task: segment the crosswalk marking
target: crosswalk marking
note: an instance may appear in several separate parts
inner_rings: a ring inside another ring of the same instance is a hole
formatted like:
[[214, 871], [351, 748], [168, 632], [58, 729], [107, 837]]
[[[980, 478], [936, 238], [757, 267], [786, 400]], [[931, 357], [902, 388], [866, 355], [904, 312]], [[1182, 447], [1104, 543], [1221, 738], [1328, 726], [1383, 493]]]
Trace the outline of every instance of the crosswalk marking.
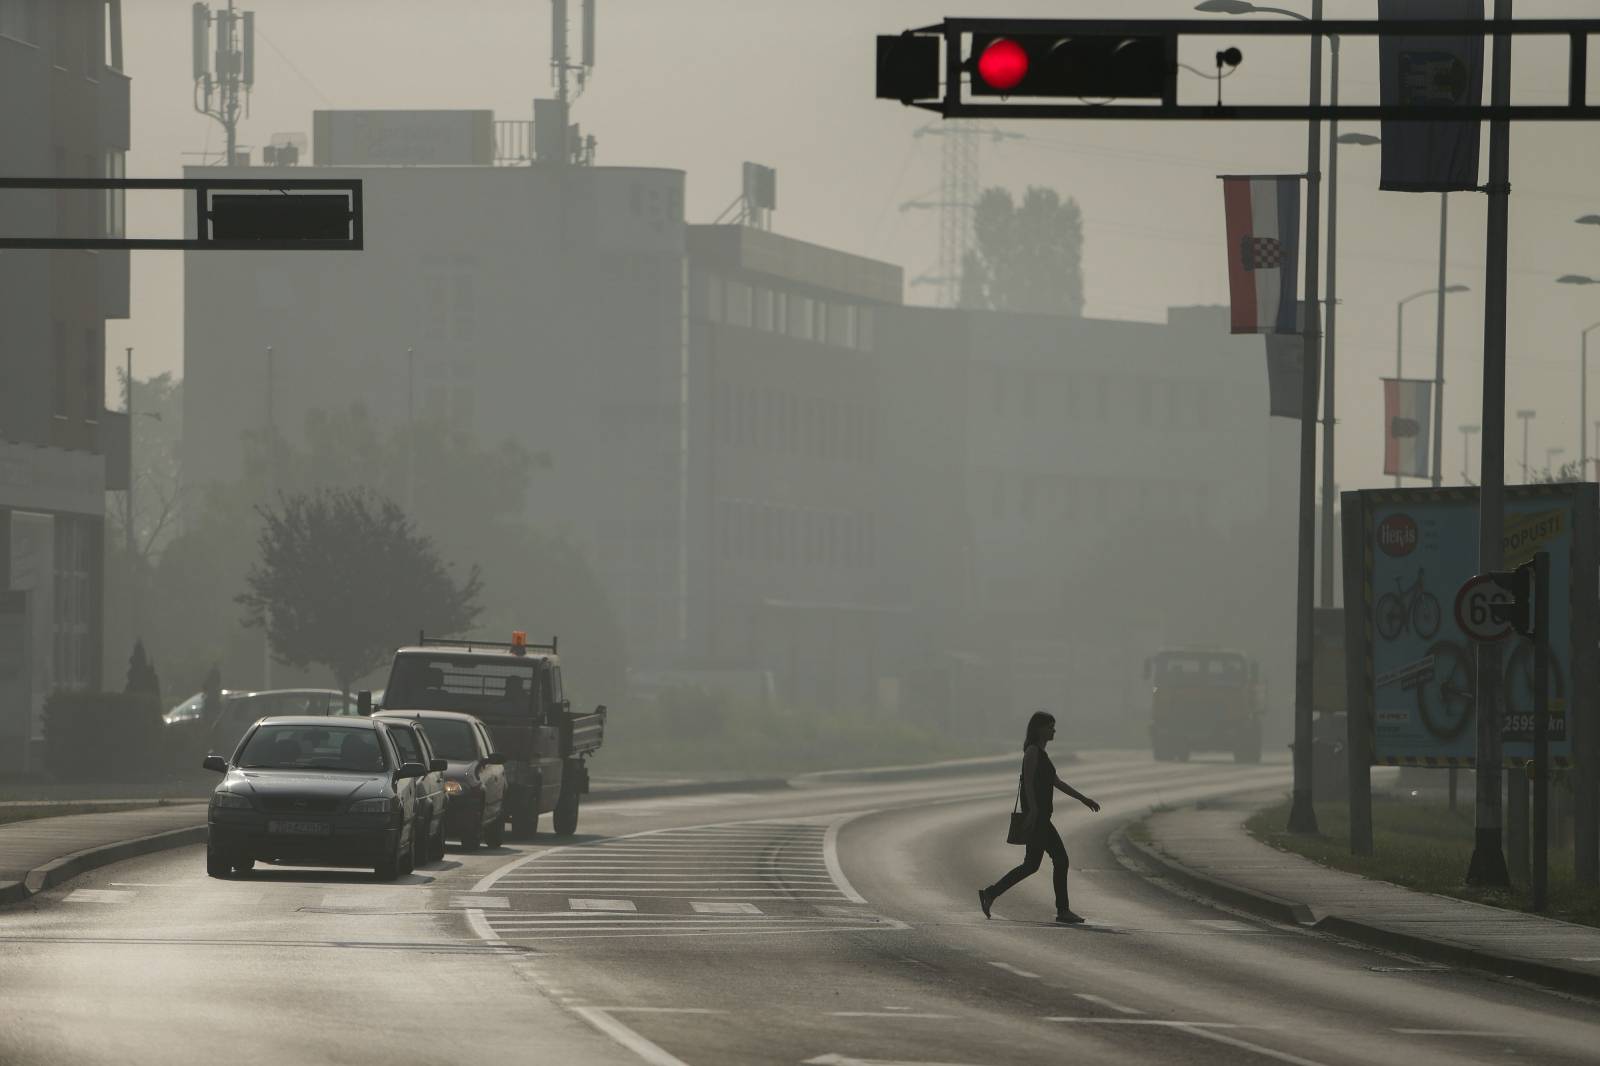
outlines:
[[477, 891], [503, 893], [513, 906], [484, 914], [484, 922], [494, 937], [515, 941], [596, 936], [742, 935], [902, 928], [906, 926], [850, 905], [861, 900], [843, 886], [827, 854], [831, 819], [815, 822], [771, 821], [648, 831], [623, 837], [556, 847], [526, 859], [479, 883]]
[[453, 894], [450, 899], [450, 906], [454, 907], [488, 909], [509, 909], [509, 897], [501, 895], [466, 894]]
[[573, 911], [591, 911], [624, 912], [637, 910], [636, 904], [630, 900], [574, 898], [568, 900], [569, 905]]

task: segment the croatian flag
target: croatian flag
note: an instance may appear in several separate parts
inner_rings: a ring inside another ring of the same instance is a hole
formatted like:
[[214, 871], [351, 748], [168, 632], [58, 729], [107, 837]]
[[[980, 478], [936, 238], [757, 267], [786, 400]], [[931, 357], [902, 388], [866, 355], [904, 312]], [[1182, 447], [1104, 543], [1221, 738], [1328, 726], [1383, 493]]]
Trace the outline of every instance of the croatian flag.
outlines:
[[1227, 239], [1232, 333], [1296, 333], [1296, 322], [1300, 193], [1300, 176], [1223, 176]]
[[1433, 384], [1431, 380], [1384, 378], [1385, 444], [1384, 474], [1417, 477], [1432, 477], [1429, 457], [1431, 438], [1431, 401]]

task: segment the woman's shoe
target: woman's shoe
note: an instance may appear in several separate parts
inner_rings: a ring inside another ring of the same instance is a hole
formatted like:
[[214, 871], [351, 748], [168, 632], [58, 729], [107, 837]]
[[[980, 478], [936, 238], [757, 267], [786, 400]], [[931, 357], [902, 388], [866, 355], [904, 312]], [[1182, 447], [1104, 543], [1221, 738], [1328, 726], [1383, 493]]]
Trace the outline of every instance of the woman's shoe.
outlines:
[[990, 912], [993, 900], [987, 889], [979, 888], [978, 893], [981, 908], [987, 920], [991, 917]]
[[1069, 924], [1081, 924], [1085, 923], [1086, 919], [1069, 910], [1064, 910], [1057, 913], [1055, 919], [1056, 923]]

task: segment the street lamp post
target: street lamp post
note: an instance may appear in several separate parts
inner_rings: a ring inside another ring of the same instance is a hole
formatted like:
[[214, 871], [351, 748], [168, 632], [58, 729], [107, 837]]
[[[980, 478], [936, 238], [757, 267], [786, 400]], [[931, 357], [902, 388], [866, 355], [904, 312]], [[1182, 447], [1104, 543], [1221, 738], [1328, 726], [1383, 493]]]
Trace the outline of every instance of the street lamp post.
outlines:
[[[1435, 287], [1421, 290], [1405, 297], [1397, 303], [1396, 354], [1395, 377], [1399, 380], [1403, 375], [1403, 311], [1406, 304], [1427, 295], [1438, 294], [1442, 304], [1444, 295], [1466, 291], [1468, 286], [1455, 284]], [[1440, 483], [1440, 469], [1438, 454], [1441, 438], [1437, 421], [1443, 416], [1440, 398], [1442, 387], [1442, 331], [1437, 344], [1434, 412], [1435, 430], [1432, 446], [1435, 454], [1432, 469], [1433, 486], [1438, 487]], [[1395, 487], [1400, 487], [1402, 477], [1397, 473], [1394, 478]]]
[[1522, 472], [1524, 485], [1528, 483], [1529, 479], [1528, 451], [1529, 431], [1529, 424], [1536, 415], [1536, 411], [1531, 409], [1519, 409], [1515, 416], [1522, 420], [1523, 426]]
[[[1315, 519], [1316, 436], [1315, 427], [1321, 307], [1319, 277], [1320, 264], [1321, 122], [1315, 118], [1308, 122], [1304, 351], [1299, 478], [1299, 556], [1297, 588], [1295, 703], [1292, 802], [1287, 827], [1293, 833], [1316, 834], [1317, 824], [1312, 799], [1313, 751], [1313, 619], [1316, 524]], [[1324, 486], [1325, 536], [1323, 551], [1329, 566], [1325, 585], [1331, 600], [1332, 390], [1333, 356], [1330, 327], [1324, 424], [1325, 468]], [[1289, 9], [1254, 4], [1244, 0], [1203, 0], [1195, 6], [1198, 11], [1228, 14], [1273, 13], [1318, 24], [1322, 20], [1323, 0], [1312, 0], [1310, 17]], [[1315, 109], [1322, 105], [1322, 34], [1310, 34], [1309, 105]], [[1334, 305], [1331, 287], [1328, 299], [1331, 320]], [[1333, 97], [1337, 99], [1337, 75], [1335, 70]]]

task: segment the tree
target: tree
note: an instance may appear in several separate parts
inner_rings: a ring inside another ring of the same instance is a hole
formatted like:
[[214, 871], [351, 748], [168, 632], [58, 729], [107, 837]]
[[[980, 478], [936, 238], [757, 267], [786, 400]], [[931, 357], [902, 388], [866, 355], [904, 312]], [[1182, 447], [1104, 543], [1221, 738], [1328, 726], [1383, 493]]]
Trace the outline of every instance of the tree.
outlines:
[[249, 590], [236, 598], [246, 609], [246, 625], [265, 628], [276, 660], [300, 668], [319, 663], [329, 668], [346, 694], [353, 681], [380, 665], [420, 627], [447, 635], [468, 628], [479, 613], [480, 575], [475, 565], [460, 584], [451, 575], [430, 538], [421, 535], [395, 502], [368, 489], [325, 490], [282, 496], [277, 508], [257, 507], [263, 526], [258, 539], [259, 559], [252, 565], [246, 581]]
[[1082, 214], [1075, 200], [1062, 201], [1056, 191], [1031, 185], [1018, 206], [1007, 189], [995, 187], [984, 190], [975, 206], [974, 227], [977, 249], [964, 260], [960, 299], [962, 307], [1081, 316], [1083, 308], [1082, 243]]
[[126, 678], [125, 693], [145, 693], [151, 696], [156, 703], [160, 703], [160, 686], [158, 676], [148, 656], [142, 639], [137, 639], [130, 657]]

